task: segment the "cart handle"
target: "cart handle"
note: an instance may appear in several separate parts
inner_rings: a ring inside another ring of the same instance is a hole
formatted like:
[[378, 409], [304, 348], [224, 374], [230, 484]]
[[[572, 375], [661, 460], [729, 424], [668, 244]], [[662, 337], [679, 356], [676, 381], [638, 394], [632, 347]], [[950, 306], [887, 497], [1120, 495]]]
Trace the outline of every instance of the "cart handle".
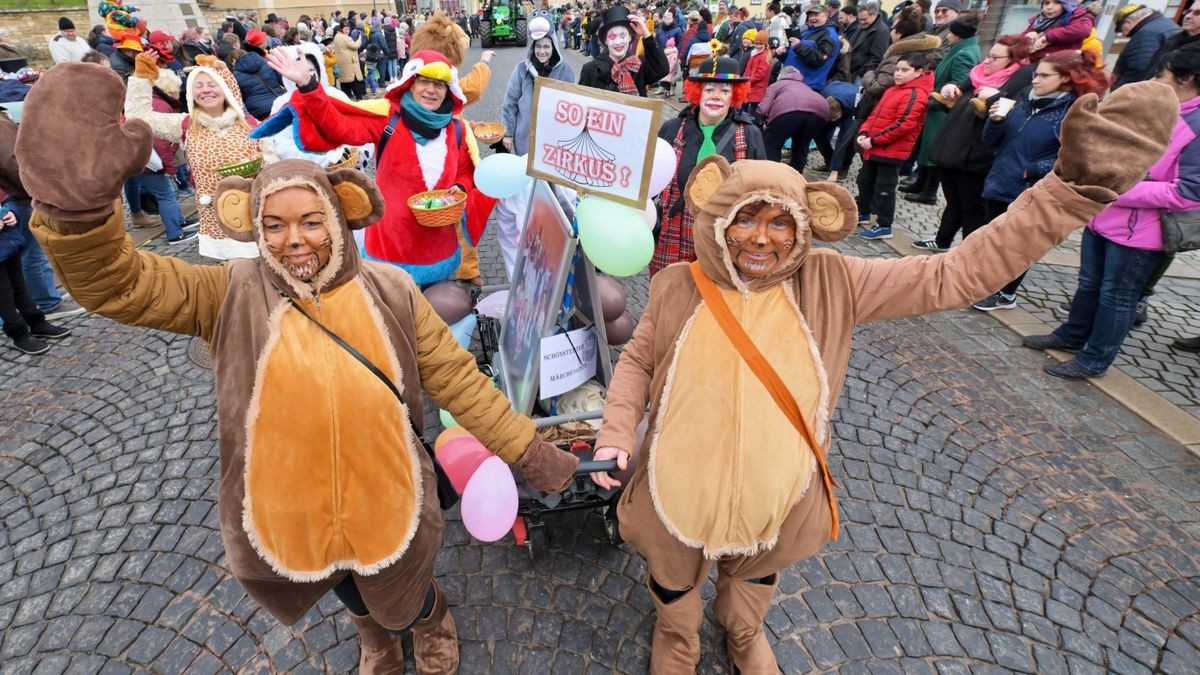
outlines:
[[543, 429], [569, 422], [585, 421], [603, 419], [603, 410], [595, 410], [583, 412], [566, 414], [534, 419], [535, 426], [539, 429]]
[[603, 473], [610, 473], [618, 470], [617, 461], [613, 460], [587, 461], [581, 461], [578, 465], [575, 471], [576, 475], [582, 475], [596, 472]]

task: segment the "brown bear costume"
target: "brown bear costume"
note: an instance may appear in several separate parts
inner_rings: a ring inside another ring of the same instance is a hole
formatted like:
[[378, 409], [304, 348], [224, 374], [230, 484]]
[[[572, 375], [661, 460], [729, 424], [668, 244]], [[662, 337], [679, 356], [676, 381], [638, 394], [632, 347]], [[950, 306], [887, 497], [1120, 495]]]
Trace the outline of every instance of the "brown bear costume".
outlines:
[[[1176, 97], [1162, 84], [1149, 82], [1123, 87], [1098, 108], [1095, 95], [1079, 99], [1063, 124], [1062, 151], [1056, 170], [1024, 193], [1005, 213], [947, 254], [871, 261], [811, 245], [813, 240], [836, 241], [853, 231], [858, 217], [850, 193], [833, 183], [809, 183], [790, 167], [763, 161], [728, 162], [718, 155], [699, 163], [684, 192], [693, 216], [697, 262], [671, 265], [652, 278], [647, 309], [616, 367], [597, 444], [598, 459], [605, 451], [640, 450], [618, 508], [622, 534], [647, 560], [656, 615], [651, 662], [652, 673], [692, 673], [699, 660], [703, 605], [699, 589], [715, 564], [718, 569], [714, 614], [726, 629], [728, 654], [742, 674], [779, 672], [762, 626], [782, 570], [816, 553], [839, 530], [833, 481], [825, 462], [830, 420], [847, 372], [852, 332], [856, 324], [964, 307], [990, 293], [1027, 268], [1138, 181], [1163, 152], [1180, 110]], [[797, 223], [793, 248], [764, 277], [743, 276], [730, 255], [727, 230], [743, 206], [777, 205]], [[752, 343], [789, 392], [777, 398], [752, 369], [746, 342]], [[776, 402], [790, 396], [811, 433], [803, 435]], [[735, 343], [722, 324], [721, 303], [750, 339]], [[649, 423], [641, 448], [634, 448], [635, 430], [649, 405]], [[708, 297], [725, 301], [710, 305], [699, 289], [712, 283]]]
[[[229, 237], [258, 245], [261, 257], [200, 266], [136, 249], [125, 231], [119, 198], [124, 179], [142, 171], [152, 147], [150, 129], [143, 121], [120, 119], [124, 85], [113, 71], [91, 63], [66, 63], [48, 72], [28, 98], [16, 146], [21, 175], [34, 204], [33, 228], [68, 290], [88, 309], [123, 323], [203, 337], [211, 346], [216, 392], [221, 474], [219, 500], [221, 531], [231, 571], [250, 595], [284, 624], [293, 624], [327, 592], [348, 583], [366, 610], [353, 616], [362, 636], [364, 673], [404, 667], [398, 638], [388, 631], [412, 627], [419, 672], [448, 673], [457, 669], [458, 651], [453, 620], [432, 574], [443, 533], [432, 460], [418, 442], [422, 390], [540, 490], [561, 490], [570, 480], [578, 460], [541, 440], [530, 420], [517, 414], [454, 339], [407, 273], [392, 265], [361, 261], [350, 231], [376, 222], [385, 208], [377, 187], [355, 170], [330, 171], [303, 160], [286, 160], [266, 167], [255, 179], [233, 178], [220, 182], [214, 206]], [[329, 261], [307, 282], [291, 276], [266, 246], [263, 231], [264, 202], [277, 191], [299, 187], [315, 192], [328, 235]], [[385, 374], [401, 393], [401, 399], [298, 308], [351, 344]], [[65, 133], [80, 141], [66, 154], [49, 142]]]

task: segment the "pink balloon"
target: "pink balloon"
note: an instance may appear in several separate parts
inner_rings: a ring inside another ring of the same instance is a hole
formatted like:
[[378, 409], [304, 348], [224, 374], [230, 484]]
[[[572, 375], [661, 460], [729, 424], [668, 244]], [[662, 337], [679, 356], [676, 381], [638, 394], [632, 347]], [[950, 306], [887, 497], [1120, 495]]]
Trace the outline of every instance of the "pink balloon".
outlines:
[[485, 461], [496, 456], [485, 448], [479, 441], [472, 436], [464, 436], [448, 440], [436, 454], [437, 458], [457, 491], [462, 494], [474, 474]]
[[512, 528], [518, 511], [518, 493], [511, 469], [498, 457], [492, 456], [480, 465], [462, 493], [461, 512], [465, 526], [472, 536], [481, 541], [490, 542], [500, 539]]
[[651, 175], [649, 183], [649, 192], [651, 196], [661, 193], [670, 183], [676, 172], [676, 158], [674, 149], [671, 144], [659, 137], [656, 142]]

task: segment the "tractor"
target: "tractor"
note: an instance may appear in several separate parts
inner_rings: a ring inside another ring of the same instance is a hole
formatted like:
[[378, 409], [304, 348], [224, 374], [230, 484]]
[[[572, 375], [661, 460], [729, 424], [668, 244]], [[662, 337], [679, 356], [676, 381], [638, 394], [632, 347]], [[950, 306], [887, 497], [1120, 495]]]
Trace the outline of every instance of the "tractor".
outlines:
[[485, 10], [480, 22], [480, 31], [481, 47], [490, 48], [498, 42], [510, 41], [522, 47], [527, 45], [528, 35], [527, 22], [524, 9], [518, 0], [495, 0]]

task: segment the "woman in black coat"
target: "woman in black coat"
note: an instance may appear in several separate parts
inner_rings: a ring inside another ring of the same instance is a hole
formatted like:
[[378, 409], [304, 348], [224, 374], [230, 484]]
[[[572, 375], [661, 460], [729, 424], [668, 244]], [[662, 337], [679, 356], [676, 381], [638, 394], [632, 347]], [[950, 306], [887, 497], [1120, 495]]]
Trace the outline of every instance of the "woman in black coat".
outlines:
[[[599, 89], [645, 97], [648, 85], [657, 82], [669, 74], [669, 65], [664, 51], [654, 36], [650, 35], [641, 17], [629, 15], [623, 6], [614, 6], [604, 12], [598, 35], [603, 47], [599, 55], [584, 65], [580, 71], [579, 84]], [[633, 39], [635, 35], [642, 41], [644, 57], [636, 57], [636, 44]]]

